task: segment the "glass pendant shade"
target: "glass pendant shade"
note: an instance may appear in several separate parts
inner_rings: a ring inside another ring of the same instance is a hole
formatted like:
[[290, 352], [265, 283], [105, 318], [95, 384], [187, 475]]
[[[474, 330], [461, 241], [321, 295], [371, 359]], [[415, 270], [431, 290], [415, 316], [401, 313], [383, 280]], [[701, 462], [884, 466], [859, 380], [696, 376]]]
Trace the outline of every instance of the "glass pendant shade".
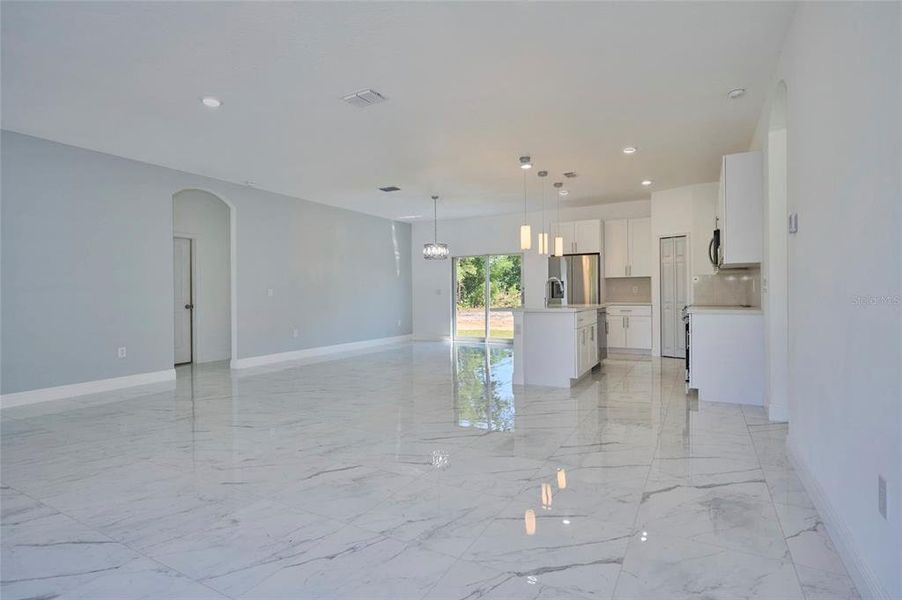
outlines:
[[546, 255], [549, 253], [548, 244], [548, 235], [545, 231], [538, 234], [537, 242], [538, 240], [538, 255]]
[[426, 260], [441, 260], [449, 258], [449, 250], [447, 244], [434, 242], [424, 244], [423, 255]]
[[531, 228], [529, 224], [525, 224], [520, 226], [520, 250], [527, 250], [531, 249]]
[[432, 196], [434, 204], [434, 241], [426, 244], [424, 244], [423, 253], [424, 260], [443, 260], [449, 258], [449, 250], [447, 244], [437, 242], [437, 204], [438, 196]]
[[556, 236], [554, 239], [554, 253], [553, 251], [554, 256], [559, 257], [563, 256], [563, 236]]

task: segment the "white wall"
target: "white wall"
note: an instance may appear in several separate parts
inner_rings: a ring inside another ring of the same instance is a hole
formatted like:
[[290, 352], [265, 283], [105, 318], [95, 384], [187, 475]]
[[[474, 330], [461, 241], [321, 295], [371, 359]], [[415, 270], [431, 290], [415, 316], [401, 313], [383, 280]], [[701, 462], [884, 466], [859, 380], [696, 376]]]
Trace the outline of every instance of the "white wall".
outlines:
[[193, 315], [194, 337], [194, 362], [208, 362], [229, 359], [231, 354], [230, 269], [230, 222], [229, 207], [221, 200], [210, 193], [198, 190], [184, 190], [173, 195], [173, 217], [174, 235], [192, 238], [194, 305]]
[[[433, 221], [422, 221], [414, 224], [412, 236], [413, 322], [414, 336], [419, 339], [447, 338], [451, 335], [452, 303], [452, 261], [427, 261], [422, 258], [422, 246], [433, 238]], [[523, 220], [523, 213], [441, 221], [437, 224], [439, 241], [448, 243], [452, 256], [519, 253], [519, 228]], [[544, 302], [544, 284], [547, 278], [547, 258], [537, 255], [535, 238], [540, 227], [541, 217], [539, 213], [530, 213], [529, 218], [533, 234], [533, 249], [524, 252], [523, 275], [525, 302], [528, 306], [541, 306]], [[649, 200], [634, 201], [563, 209], [559, 212], [561, 221], [588, 219], [611, 219], [649, 216]]]
[[659, 242], [660, 238], [678, 235], [688, 235], [689, 250], [687, 270], [689, 277], [687, 293], [689, 303], [693, 302], [691, 280], [692, 276], [713, 273], [707, 253], [709, 243], [714, 227], [718, 189], [718, 182], [686, 186], [652, 193], [650, 204], [651, 215], [652, 247], [651, 254], [653, 258], [652, 291], [653, 316], [652, 321], [652, 355], [660, 356], [660, 251]]
[[[902, 105], [902, 7], [901, 3], [801, 3], [790, 26], [772, 86], [783, 80], [787, 87], [786, 133], [787, 137], [788, 209], [799, 214], [799, 233], [789, 236], [789, 350], [788, 355], [789, 443], [791, 452], [854, 578], [865, 595], [902, 598], [902, 396], [902, 306], [897, 302], [902, 290], [902, 181], [902, 125], [899, 112]], [[888, 519], [877, 512], [877, 474], [887, 477], [889, 500]], [[770, 107], [766, 105], [752, 147], [767, 148]], [[888, 297], [889, 301], [858, 303], [858, 299]]]
[[[2, 328], [0, 339], [2, 394], [173, 369], [172, 194], [185, 189], [205, 189], [234, 205], [236, 218], [237, 352], [234, 359], [407, 334], [411, 333], [410, 225], [6, 131], [0, 137], [2, 152], [2, 253], [0, 269], [2, 296]], [[119, 346], [128, 347], [127, 359], [116, 358]]]

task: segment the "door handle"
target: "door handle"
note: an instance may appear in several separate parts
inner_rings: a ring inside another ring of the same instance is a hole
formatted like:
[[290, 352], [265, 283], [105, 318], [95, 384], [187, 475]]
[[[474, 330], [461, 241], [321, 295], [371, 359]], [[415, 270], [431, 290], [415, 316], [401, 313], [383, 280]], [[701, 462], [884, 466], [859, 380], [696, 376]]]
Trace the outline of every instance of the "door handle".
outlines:
[[194, 307], [194, 305], [192, 304], [186, 304], [184, 308], [190, 310], [192, 310]]

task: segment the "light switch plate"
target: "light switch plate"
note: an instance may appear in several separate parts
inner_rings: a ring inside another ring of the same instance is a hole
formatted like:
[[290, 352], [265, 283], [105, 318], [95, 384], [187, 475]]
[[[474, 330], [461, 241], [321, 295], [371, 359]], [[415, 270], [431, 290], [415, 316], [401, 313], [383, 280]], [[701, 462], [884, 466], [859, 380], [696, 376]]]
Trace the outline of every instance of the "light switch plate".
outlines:
[[883, 477], [878, 475], [878, 511], [885, 520], [887, 517], [887, 496], [886, 481]]

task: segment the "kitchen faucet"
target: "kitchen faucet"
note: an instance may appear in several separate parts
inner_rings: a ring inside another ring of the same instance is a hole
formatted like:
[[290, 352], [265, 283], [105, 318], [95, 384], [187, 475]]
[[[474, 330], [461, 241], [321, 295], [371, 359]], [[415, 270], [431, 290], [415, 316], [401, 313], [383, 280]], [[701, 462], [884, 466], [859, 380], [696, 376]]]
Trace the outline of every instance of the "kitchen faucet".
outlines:
[[549, 298], [556, 297], [554, 293], [555, 289], [559, 290], [559, 296], [557, 297], [563, 298], [564, 294], [564, 282], [556, 276], [550, 276], [545, 283], [545, 307], [549, 307]]

